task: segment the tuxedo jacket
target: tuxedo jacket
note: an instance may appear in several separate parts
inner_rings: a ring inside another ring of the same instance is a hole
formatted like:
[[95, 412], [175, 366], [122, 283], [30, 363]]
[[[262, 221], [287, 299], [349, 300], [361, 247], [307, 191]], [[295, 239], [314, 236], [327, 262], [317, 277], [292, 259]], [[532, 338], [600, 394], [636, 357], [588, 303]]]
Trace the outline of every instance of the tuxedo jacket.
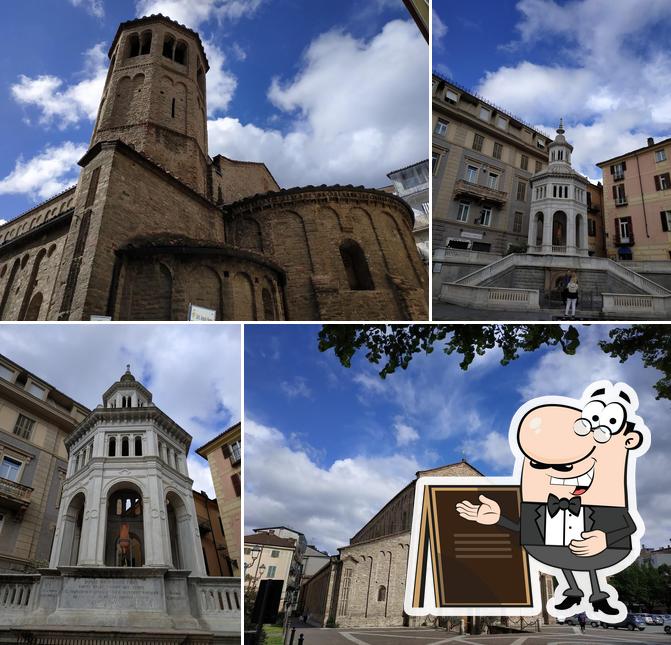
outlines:
[[[607, 548], [632, 549], [631, 536], [636, 531], [636, 526], [626, 507], [612, 507], [583, 505], [585, 531], [602, 530], [606, 535]], [[545, 534], [546, 504], [533, 502], [521, 502], [520, 522], [514, 522], [502, 516], [498, 524], [504, 528], [519, 532], [522, 546], [545, 546]]]

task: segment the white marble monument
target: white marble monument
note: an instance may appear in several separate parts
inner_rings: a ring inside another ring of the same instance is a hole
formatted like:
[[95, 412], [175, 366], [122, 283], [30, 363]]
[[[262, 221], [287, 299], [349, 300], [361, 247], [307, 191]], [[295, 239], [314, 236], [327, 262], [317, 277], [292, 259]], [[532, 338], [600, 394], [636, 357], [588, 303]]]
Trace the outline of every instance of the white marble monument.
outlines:
[[549, 164], [546, 170], [537, 173], [530, 179], [531, 195], [531, 213], [528, 237], [528, 254], [588, 256], [587, 189], [589, 185], [588, 180], [573, 169], [571, 163], [572, 146], [566, 139], [562, 120], [558, 129], [556, 138], [548, 147]]
[[69, 458], [49, 567], [34, 575], [0, 575], [0, 644], [4, 635], [33, 634], [42, 638], [57, 637], [60, 642], [107, 643], [112, 633], [118, 642], [144, 642], [154, 638], [161, 642], [240, 643], [240, 579], [207, 577], [205, 570], [199, 530], [186, 459], [192, 437], [152, 402], [152, 394], [128, 371], [103, 394], [103, 403], [90, 413], [66, 441]]

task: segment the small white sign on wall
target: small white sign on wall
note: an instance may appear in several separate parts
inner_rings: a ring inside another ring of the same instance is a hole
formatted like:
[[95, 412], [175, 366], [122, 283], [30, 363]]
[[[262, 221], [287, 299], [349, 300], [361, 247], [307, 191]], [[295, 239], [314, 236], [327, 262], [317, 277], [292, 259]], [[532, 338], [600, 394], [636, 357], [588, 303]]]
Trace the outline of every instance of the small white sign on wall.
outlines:
[[216, 311], [214, 310], [203, 307], [197, 305], [189, 304], [188, 317], [188, 321], [216, 321]]

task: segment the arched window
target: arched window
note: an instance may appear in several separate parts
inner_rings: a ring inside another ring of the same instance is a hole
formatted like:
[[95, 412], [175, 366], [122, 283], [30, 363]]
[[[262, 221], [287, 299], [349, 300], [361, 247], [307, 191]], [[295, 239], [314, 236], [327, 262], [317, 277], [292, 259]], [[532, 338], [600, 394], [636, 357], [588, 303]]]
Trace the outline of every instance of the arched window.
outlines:
[[112, 457], [116, 456], [116, 438], [112, 436], [109, 440], [108, 449], [108, 456]]
[[134, 444], [135, 442], [135, 456], [142, 456], [142, 441], [141, 437], [137, 436], [139, 437], [135, 437]]
[[378, 596], [377, 600], [380, 601], [385, 601], [386, 599], [386, 590], [385, 586], [380, 586], [378, 590]]
[[183, 65], [187, 64], [187, 44], [181, 41], [177, 43], [175, 48], [174, 59], [175, 62]]
[[123, 437], [122, 440], [122, 447], [121, 456], [125, 457], [129, 456], [129, 441], [128, 437]]
[[141, 43], [141, 49], [140, 54], [145, 55], [150, 53], [152, 40], [152, 31], [147, 31], [142, 34]]
[[125, 489], [114, 493], [108, 498], [107, 517], [107, 528], [105, 552], [105, 566], [143, 567], [143, 512], [141, 495], [137, 490]]
[[172, 60], [174, 51], [175, 41], [174, 37], [168, 34], [164, 37], [163, 50], [163, 56]]
[[197, 84], [204, 97], [205, 94], [205, 76], [203, 70], [199, 62], [198, 64], [197, 71]]
[[264, 314], [264, 320], [275, 320], [275, 310], [272, 295], [267, 288], [263, 288], [262, 293], [262, 298]]
[[373, 290], [374, 286], [366, 258], [361, 248], [358, 243], [352, 240], [345, 240], [340, 246], [340, 253], [351, 290]]
[[140, 42], [139, 38], [137, 34], [131, 34], [129, 38], [128, 52], [128, 57], [135, 57], [139, 55], [140, 51]]

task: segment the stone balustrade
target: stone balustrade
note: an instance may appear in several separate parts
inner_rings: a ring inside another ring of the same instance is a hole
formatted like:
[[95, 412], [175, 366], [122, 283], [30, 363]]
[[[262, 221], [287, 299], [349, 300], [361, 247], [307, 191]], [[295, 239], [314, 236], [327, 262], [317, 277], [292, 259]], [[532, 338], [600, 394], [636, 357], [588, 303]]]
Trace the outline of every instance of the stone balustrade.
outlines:
[[671, 296], [666, 296], [646, 294], [603, 294], [603, 313], [623, 319], [630, 317], [641, 318], [668, 318], [671, 313]]
[[539, 310], [539, 292], [535, 290], [491, 287], [479, 287], [450, 283], [444, 283], [441, 288], [440, 301], [474, 308], [499, 309], [522, 311], [532, 311]]
[[0, 576], [0, 613], [11, 612], [19, 612], [22, 614], [29, 610], [32, 606], [35, 586], [39, 581], [39, 575], [12, 574]]

